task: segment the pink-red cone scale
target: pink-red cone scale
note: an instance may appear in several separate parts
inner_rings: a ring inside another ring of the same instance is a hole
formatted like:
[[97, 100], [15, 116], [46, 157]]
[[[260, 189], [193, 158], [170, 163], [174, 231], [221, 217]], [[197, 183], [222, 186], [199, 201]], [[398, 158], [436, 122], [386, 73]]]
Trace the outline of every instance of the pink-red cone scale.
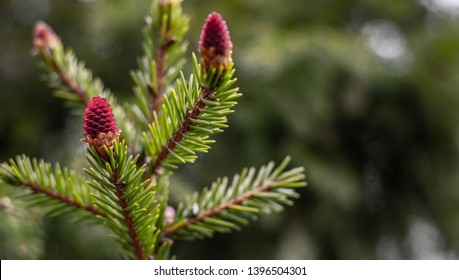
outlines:
[[99, 97], [94, 97], [88, 104], [85, 110], [84, 115], [84, 122], [83, 127], [85, 136], [89, 136], [94, 139], [101, 133], [107, 134], [110, 132], [116, 135], [119, 133], [119, 129], [116, 123], [116, 121], [111, 108], [109, 104], [107, 103], [105, 98]]

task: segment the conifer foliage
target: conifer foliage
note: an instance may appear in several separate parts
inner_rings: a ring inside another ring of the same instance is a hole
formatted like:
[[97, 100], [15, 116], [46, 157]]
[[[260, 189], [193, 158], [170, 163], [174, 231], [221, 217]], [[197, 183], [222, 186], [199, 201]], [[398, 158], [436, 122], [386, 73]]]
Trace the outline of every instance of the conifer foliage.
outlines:
[[63, 99], [78, 112], [84, 113], [83, 140], [88, 145], [86, 155], [87, 167], [80, 172], [71, 170], [22, 155], [0, 165], [0, 179], [3, 183], [28, 190], [26, 198], [54, 215], [72, 215], [92, 217], [106, 225], [112, 232], [111, 236], [117, 241], [124, 256], [131, 259], [170, 259], [170, 250], [176, 239], [192, 240], [210, 237], [215, 233], [226, 233], [246, 225], [260, 214], [281, 211], [285, 205], [292, 205], [292, 199], [298, 197], [296, 189], [305, 186], [303, 167], [287, 170], [289, 156], [277, 168], [273, 162], [258, 169], [248, 167], [231, 179], [221, 178], [175, 207], [168, 204], [168, 195], [175, 190], [168, 182], [175, 168], [184, 163], [194, 163], [199, 153], [208, 152], [213, 142], [212, 135], [227, 128], [227, 116], [232, 113], [237, 99], [242, 95], [235, 85], [235, 69], [231, 58], [232, 44], [227, 25], [219, 13], [211, 13], [205, 21], [199, 40], [200, 59], [192, 55], [193, 72], [187, 77], [180, 70], [184, 65], [188, 44], [184, 39], [189, 20], [182, 12], [180, 0], [153, 0], [151, 12], [146, 18], [143, 46], [144, 54], [138, 61], [138, 70], [132, 71], [135, 97], [133, 103], [119, 104], [114, 96], [76, 57], [72, 51], [64, 47], [59, 38], [49, 26], [43, 22], [37, 23], [34, 32], [34, 45], [51, 87], [55, 89], [56, 96]]

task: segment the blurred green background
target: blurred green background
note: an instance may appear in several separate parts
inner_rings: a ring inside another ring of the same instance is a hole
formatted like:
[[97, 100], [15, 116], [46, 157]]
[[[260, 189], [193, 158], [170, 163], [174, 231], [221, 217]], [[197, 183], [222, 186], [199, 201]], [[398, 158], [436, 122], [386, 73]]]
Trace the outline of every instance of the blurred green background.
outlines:
[[[228, 22], [233, 42], [238, 83], [244, 95], [229, 122], [231, 127], [216, 137], [217, 143], [194, 164], [181, 167], [171, 185], [172, 199], [176, 201], [193, 191], [211, 183], [218, 176], [231, 176], [246, 166], [259, 166], [273, 159], [278, 163], [287, 153], [293, 156], [292, 166], [305, 166], [310, 186], [301, 191], [301, 199], [281, 214], [265, 216], [242, 231], [197, 242], [178, 242], [173, 252], [182, 259], [458, 259], [459, 246], [459, 1], [451, 0], [250, 0], [186, 0], [183, 11], [191, 16], [190, 51], [196, 51], [200, 29], [207, 14], [218, 10]], [[136, 57], [141, 55], [141, 28], [151, 0], [128, 1], [124, 0], [0, 0], [0, 162], [21, 153], [74, 165], [84, 153], [80, 117], [71, 114], [47, 87], [32, 55], [31, 31], [36, 20], [44, 20], [54, 28], [66, 46], [70, 46], [121, 100], [129, 100], [133, 97], [129, 70], [136, 68]], [[0, 191], [0, 259], [104, 259], [119, 258], [116, 247], [102, 226], [75, 224], [63, 219], [44, 217], [39, 209], [28, 209], [18, 200], [10, 199], [17, 191], [1, 186]]]

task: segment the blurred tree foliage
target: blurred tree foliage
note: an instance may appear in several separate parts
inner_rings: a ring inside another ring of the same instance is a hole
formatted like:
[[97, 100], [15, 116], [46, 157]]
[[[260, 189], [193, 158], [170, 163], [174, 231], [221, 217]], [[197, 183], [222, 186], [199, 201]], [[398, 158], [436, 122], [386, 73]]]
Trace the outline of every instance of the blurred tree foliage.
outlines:
[[[200, 158], [199, 163], [179, 170], [183, 177], [172, 184], [178, 199], [220, 175], [236, 172], [241, 165], [260, 165], [273, 157], [280, 161], [284, 154], [294, 154], [295, 164], [306, 166], [309, 184], [296, 206], [279, 215], [266, 218], [231, 236], [221, 235], [211, 240], [189, 243], [184, 241], [176, 246], [177, 253], [184, 259], [314, 259], [457, 258], [459, 253], [459, 98], [457, 92], [459, 85], [459, 2], [440, 0], [399, 1], [351, 0], [222, 1], [185, 0], [184, 9], [191, 17], [192, 28], [188, 36], [193, 52], [196, 48], [199, 30], [206, 15], [215, 9], [223, 14], [231, 31], [239, 86], [245, 94], [230, 121], [230, 127], [225, 134], [219, 135], [211, 153]], [[49, 161], [66, 160], [68, 165], [77, 164], [83, 149], [80, 117], [71, 115], [52, 95], [40, 78], [35, 59], [30, 55], [32, 26], [36, 20], [46, 20], [61, 37], [120, 98], [132, 98], [129, 70], [134, 69], [136, 57], [140, 55], [141, 25], [150, 0], [135, 1], [117, 0], [106, 1], [2, 0], [0, 4], [0, 161], [21, 153], [44, 157]], [[66, 221], [42, 217], [39, 213], [7, 200], [11, 195], [5, 187], [0, 190], [0, 258], [118, 258], [103, 230], [91, 225], [84, 229]]]

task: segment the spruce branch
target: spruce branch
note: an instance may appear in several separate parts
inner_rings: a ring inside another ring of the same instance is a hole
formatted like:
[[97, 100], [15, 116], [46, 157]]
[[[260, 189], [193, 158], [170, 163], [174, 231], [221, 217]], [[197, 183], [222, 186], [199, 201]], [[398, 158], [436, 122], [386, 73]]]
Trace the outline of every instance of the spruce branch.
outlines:
[[[234, 112], [231, 108], [237, 104], [234, 100], [241, 96], [237, 88], [230, 88], [237, 80], [232, 78], [234, 71], [231, 63], [227, 68], [211, 69], [209, 73], [203, 74], [195, 56], [193, 54], [194, 72], [187, 81], [182, 74], [175, 87], [165, 99], [161, 118], [155, 116], [155, 120], [149, 127], [149, 132], [144, 134], [147, 150], [147, 154], [151, 157], [150, 166], [151, 173], [158, 176], [162, 167], [175, 169], [179, 163], [194, 162], [198, 152], [207, 152], [214, 140], [208, 138], [213, 134], [221, 132], [227, 127], [227, 115]], [[215, 87], [208, 86], [210, 81], [218, 80]]]
[[86, 105], [93, 96], [107, 96], [111, 94], [105, 89], [100, 79], [94, 78], [91, 71], [85, 68], [84, 63], [78, 61], [72, 50], [65, 50], [63, 45], [59, 38], [54, 32], [50, 26], [43, 22], [40, 22], [35, 25], [34, 34], [34, 46], [41, 59], [43, 68], [47, 73], [47, 78], [51, 87], [56, 88], [56, 96], [65, 99], [70, 103], [81, 108], [81, 104]]
[[255, 168], [245, 169], [239, 174], [235, 175], [230, 186], [226, 177], [213, 183], [210, 189], [205, 188], [201, 195], [195, 194], [179, 205], [175, 222], [164, 231], [163, 236], [167, 238], [176, 237], [191, 240], [198, 238], [212, 237], [215, 232], [224, 233], [240, 229], [240, 225], [248, 225], [248, 219], [255, 219], [260, 212], [268, 213], [281, 211], [284, 205], [293, 205], [291, 199], [299, 196], [294, 189], [306, 186], [303, 168], [295, 168], [288, 171], [284, 171], [290, 159], [288, 156], [275, 170], [273, 162], [261, 168], [256, 176]]
[[138, 233], [134, 225], [134, 220], [132, 216], [132, 212], [129, 208], [129, 201], [125, 197], [127, 193], [123, 190], [124, 184], [119, 182], [119, 178], [118, 174], [114, 173], [111, 178], [111, 180], [115, 187], [115, 192], [118, 199], [118, 203], [121, 208], [121, 211], [124, 218], [124, 221], [128, 231], [128, 234], [132, 241], [136, 256], [139, 259], [146, 259], [145, 251], [138, 237]]
[[71, 206], [66, 209], [71, 209], [76, 210], [80, 209], [94, 215], [101, 216], [105, 215], [93, 204], [90, 190], [86, 184], [84, 178], [77, 176], [75, 172], [61, 167], [57, 163], [54, 167], [49, 163], [44, 162], [43, 160], [31, 159], [24, 155], [17, 156], [15, 160], [11, 159], [8, 163], [2, 163], [0, 166], [0, 179], [8, 185], [17, 186], [22, 186], [30, 191], [26, 196], [28, 200], [32, 201], [35, 205], [48, 208], [50, 213], [59, 214], [66, 210], [63, 206]]
[[86, 156], [91, 168], [84, 171], [94, 180], [88, 183], [102, 194], [95, 198], [95, 203], [105, 215], [102, 219], [107, 226], [112, 230], [114, 239], [120, 243], [124, 249], [124, 253], [127, 258], [146, 259], [152, 257], [157, 249], [159, 232], [158, 225], [160, 208], [154, 198], [157, 190], [157, 186], [149, 183], [149, 180], [142, 180], [142, 175], [145, 170], [145, 165], [138, 167], [137, 163], [139, 156], [128, 155], [127, 147], [124, 140], [120, 142], [117, 136], [111, 148], [105, 147], [105, 153], [106, 157], [102, 157], [94, 147], [89, 148]]
[[212, 13], [207, 18], [201, 32], [199, 48], [202, 56], [201, 63], [197, 62], [196, 57], [193, 53], [193, 73], [187, 82], [182, 72], [176, 83], [176, 87], [164, 98], [163, 113], [160, 118], [154, 113], [154, 121], [149, 127], [149, 132], [144, 135], [148, 155], [151, 159], [149, 172], [155, 177], [161, 173], [162, 167], [171, 168], [176, 168], [178, 163], [194, 162], [197, 152], [207, 152], [213, 142], [209, 137], [213, 134], [221, 132], [226, 128], [227, 115], [233, 112], [231, 108], [238, 103], [233, 100], [241, 96], [237, 88], [231, 89], [236, 80], [232, 78], [235, 71], [231, 61], [232, 45], [226, 23], [218, 13]]
[[225, 202], [211, 209], [205, 211], [192, 218], [186, 220], [178, 225], [172, 227], [165, 230], [164, 237], [169, 237], [178, 232], [180, 235], [180, 231], [190, 227], [191, 226], [196, 225], [206, 220], [206, 219], [215, 217], [220, 215], [224, 211], [229, 209], [235, 205], [241, 205], [245, 201], [249, 200], [257, 194], [270, 191], [272, 189], [272, 185], [267, 184], [258, 187], [254, 189], [242, 194], [235, 198]]
[[103, 215], [97, 208], [92, 205], [87, 204], [83, 204], [79, 202], [74, 198], [61, 194], [54, 190], [51, 190], [41, 185], [32, 183], [33, 182], [26, 182], [22, 185], [28, 187], [35, 193], [38, 194], [43, 194], [46, 196], [64, 203], [64, 204], [85, 210], [95, 215], [103, 216]]
[[173, 153], [173, 151], [186, 135], [188, 135], [191, 129], [193, 124], [193, 120], [197, 119], [199, 115], [201, 110], [205, 108], [205, 101], [208, 100], [213, 92], [211, 88], [203, 87], [201, 98], [195, 101], [195, 103], [191, 108], [187, 110], [184, 119], [180, 125], [167, 141], [166, 145], [162, 147], [157, 154], [155, 163], [153, 165], [152, 169], [154, 174], [158, 174], [158, 171], [162, 164], [167, 158], [170, 153]]
[[172, 83], [176, 78], [185, 63], [183, 56], [187, 50], [188, 42], [183, 39], [184, 35], [188, 29], [188, 17], [182, 14], [181, 1], [161, 1], [155, 0], [152, 4], [150, 13], [146, 18], [146, 24], [143, 30], [144, 41], [142, 45], [144, 54], [138, 61], [139, 70], [130, 72], [136, 86], [134, 89], [139, 104], [133, 107], [135, 114], [144, 126], [153, 121], [153, 113], [161, 114], [160, 109], [163, 102], [164, 95], [168, 93]]
[[127, 155], [127, 147], [125, 142], [119, 143], [119, 136], [120, 132], [110, 106], [103, 97], [95, 97], [88, 104], [85, 110], [83, 130], [86, 138], [83, 140], [90, 145], [87, 158], [93, 168], [85, 170], [95, 181], [91, 184], [102, 192], [103, 197], [95, 202], [107, 213], [105, 222], [112, 226], [115, 232], [122, 232], [125, 238], [120, 240], [127, 250], [128, 257], [132, 252], [137, 259], [145, 259], [153, 253], [155, 243], [149, 243], [152, 236], [141, 236], [141, 231], [152, 234], [151, 229], [155, 230], [155, 224], [147, 223], [158, 221], [157, 217], [152, 220], [147, 220], [142, 224], [138, 224], [141, 219], [134, 211], [138, 213], [146, 212], [147, 216], [151, 216], [156, 206], [150, 202], [140, 204], [136, 199], [152, 198], [156, 191], [149, 187], [145, 188], [146, 192], [142, 198], [134, 196], [138, 191], [139, 185], [149, 184], [148, 180], [141, 183], [139, 178], [144, 172], [144, 167], [137, 166], [138, 155], [134, 158]]

